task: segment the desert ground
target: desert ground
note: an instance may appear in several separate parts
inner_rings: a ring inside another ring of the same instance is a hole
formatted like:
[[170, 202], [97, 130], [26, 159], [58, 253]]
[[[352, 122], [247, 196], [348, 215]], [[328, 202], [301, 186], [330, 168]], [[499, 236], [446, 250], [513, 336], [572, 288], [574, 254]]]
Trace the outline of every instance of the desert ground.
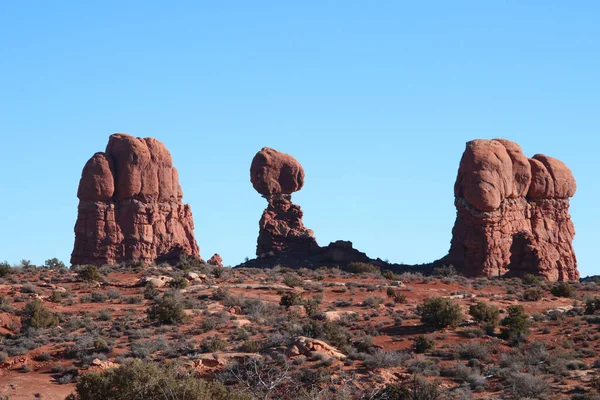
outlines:
[[280, 267], [265, 269], [219, 267], [184, 259], [178, 265], [144, 265], [133, 263], [99, 267], [86, 266], [68, 269], [56, 262], [40, 268], [27, 264], [11, 267], [3, 263], [0, 282], [0, 399], [62, 399], [76, 391], [76, 383], [87, 375], [94, 376], [142, 360], [144, 365], [176, 363], [178, 371], [200, 380], [221, 383], [229, 398], [268, 399], [597, 399], [600, 386], [600, 314], [600, 290], [595, 282], [552, 283], [529, 275], [522, 279], [490, 278], [469, 279], [456, 275], [452, 267], [437, 268], [430, 277], [417, 273], [397, 274], [358, 262], [344, 269], [330, 268], [292, 270]]

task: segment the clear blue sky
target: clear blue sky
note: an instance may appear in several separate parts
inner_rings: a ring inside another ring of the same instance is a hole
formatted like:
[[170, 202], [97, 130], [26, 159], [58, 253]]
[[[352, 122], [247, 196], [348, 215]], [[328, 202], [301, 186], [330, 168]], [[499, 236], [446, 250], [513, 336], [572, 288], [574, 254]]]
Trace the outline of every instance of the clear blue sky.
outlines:
[[0, 6], [0, 194], [0, 259], [15, 263], [25, 257], [38, 264], [53, 256], [68, 262], [73, 243], [77, 204], [76, 191], [82, 167], [94, 152], [104, 150], [109, 134], [119, 132], [162, 140], [172, 153], [185, 194], [184, 201], [191, 204], [195, 219], [196, 237], [205, 258], [218, 251], [231, 266], [254, 254], [259, 220], [266, 203], [249, 183], [249, 165], [254, 154], [265, 145], [294, 155], [306, 168], [306, 185], [293, 199], [305, 210], [305, 224], [315, 231], [319, 244], [346, 238], [371, 256], [407, 263], [428, 262], [447, 254], [454, 219], [453, 186], [463, 146], [469, 139], [503, 137], [519, 142], [529, 156], [540, 152], [562, 159], [574, 171], [579, 187], [570, 207], [577, 231], [575, 244], [582, 274], [599, 274], [598, 261], [600, 109], [600, 3], [593, 1], [296, 1], [146, 1], [5, 1]]

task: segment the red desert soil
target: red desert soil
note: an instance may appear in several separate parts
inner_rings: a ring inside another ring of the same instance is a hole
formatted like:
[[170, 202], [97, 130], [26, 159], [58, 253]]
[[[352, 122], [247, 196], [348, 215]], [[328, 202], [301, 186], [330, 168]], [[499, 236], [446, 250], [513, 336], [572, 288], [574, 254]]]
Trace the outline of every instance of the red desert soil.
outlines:
[[[329, 378], [317, 382], [339, 385], [345, 378], [356, 391], [406, 382], [416, 373], [451, 393], [468, 390], [475, 399], [504, 399], [511, 394], [507, 374], [533, 374], [548, 386], [543, 399], [571, 398], [574, 389], [591, 393], [599, 375], [600, 317], [586, 314], [585, 300], [600, 295], [595, 283], [573, 283], [576, 292], [569, 297], [556, 297], [549, 292], [556, 284], [540, 281], [525, 284], [519, 279], [467, 279], [459, 276], [425, 277], [419, 274], [386, 275], [387, 279], [380, 273], [353, 274], [336, 269], [292, 270], [229, 269], [201, 264], [189, 272], [164, 265], [139, 270], [123, 265], [100, 268], [101, 282], [85, 283], [75, 271], [38, 268], [19, 270], [0, 280], [0, 395], [13, 399], [63, 399], [72, 392], [78, 375], [122, 364], [135, 357], [159, 361], [182, 360], [204, 377], [211, 378], [234, 360], [259, 352], [264, 358], [280, 353], [290, 358], [293, 373], [319, 372]], [[530, 333], [522, 343], [514, 343], [502, 337], [499, 325], [490, 336], [469, 314], [469, 308], [478, 302], [494, 305], [501, 310], [500, 319], [505, 318], [507, 306], [521, 305], [530, 318]], [[425, 326], [417, 313], [417, 306], [432, 297], [443, 297], [460, 306], [464, 319], [456, 328], [435, 329]], [[147, 310], [168, 292], [175, 292], [189, 319], [184, 323], [164, 324], [149, 320]], [[22, 311], [34, 299], [39, 299], [44, 307], [59, 316], [58, 325], [39, 329], [21, 327]], [[178, 288], [160, 287], [153, 292], [142, 283], [145, 278], [162, 276], [176, 279]], [[307, 335], [333, 346], [331, 350], [318, 344], [311, 351], [299, 349], [293, 342]], [[435, 341], [434, 346], [421, 355], [414, 352], [414, 339], [421, 335]], [[387, 365], [377, 358], [383, 354], [403, 355], [401, 361]], [[526, 301], [523, 295], [537, 290], [540, 300]], [[285, 295], [297, 304], [288, 307], [279, 304]], [[224, 339], [215, 346], [214, 337]], [[508, 354], [516, 360], [509, 363]]]

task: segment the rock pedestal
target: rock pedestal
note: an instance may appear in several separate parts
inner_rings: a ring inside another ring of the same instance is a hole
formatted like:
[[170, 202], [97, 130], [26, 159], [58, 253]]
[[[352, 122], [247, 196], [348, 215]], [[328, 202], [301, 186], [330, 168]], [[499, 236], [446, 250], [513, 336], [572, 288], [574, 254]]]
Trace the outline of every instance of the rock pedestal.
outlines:
[[297, 252], [304, 253], [308, 253], [318, 247], [312, 230], [306, 228], [302, 222], [303, 213], [300, 206], [291, 203], [291, 195], [273, 195], [267, 197], [268, 205], [263, 214], [259, 224], [259, 234], [257, 246], [257, 255]]

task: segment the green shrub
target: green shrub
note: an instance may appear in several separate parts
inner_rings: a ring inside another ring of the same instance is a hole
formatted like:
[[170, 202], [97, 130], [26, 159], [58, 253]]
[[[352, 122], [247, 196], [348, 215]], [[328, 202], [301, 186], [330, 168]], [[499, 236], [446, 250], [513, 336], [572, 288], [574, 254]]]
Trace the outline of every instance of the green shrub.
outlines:
[[206, 337], [203, 341], [200, 347], [201, 352], [206, 353], [213, 352], [217, 352], [223, 350], [227, 347], [228, 343], [225, 339], [218, 337]]
[[379, 267], [369, 263], [359, 262], [352, 262], [347, 265], [345, 269], [347, 272], [354, 273], [361, 273], [359, 274], [368, 273], [375, 273], [380, 272], [380, 271]]
[[420, 354], [432, 349], [435, 347], [435, 341], [423, 335], [421, 335], [413, 339], [414, 341], [413, 348], [415, 352]]
[[524, 308], [519, 305], [515, 305], [507, 307], [507, 315], [502, 321], [502, 325], [506, 327], [503, 330], [503, 334], [508, 337], [511, 337], [521, 335], [525, 335], [529, 333], [529, 327], [530, 323], [529, 319], [529, 315], [524, 312]]
[[158, 289], [151, 285], [147, 285], [145, 288], [144, 293], [144, 299], [149, 300], [153, 300], [160, 295], [161, 292]]
[[104, 302], [108, 300], [108, 298], [107, 294], [103, 292], [94, 291], [90, 294], [90, 298], [91, 302], [100, 303]]
[[49, 299], [50, 299], [51, 302], [56, 303], [60, 303], [63, 297], [64, 293], [57, 291], [53, 291]]
[[37, 328], [49, 328], [58, 325], [59, 321], [57, 315], [48, 310], [38, 298], [26, 304], [21, 317], [23, 326]]
[[386, 292], [387, 296], [393, 299], [395, 303], [402, 304], [406, 303], [407, 299], [405, 294], [398, 290], [396, 290], [391, 287], [387, 287]]
[[280, 305], [285, 307], [288, 308], [292, 306], [301, 305], [303, 304], [303, 300], [301, 295], [298, 293], [293, 292], [289, 292], [284, 294], [283, 294], [280, 300]]
[[90, 283], [93, 282], [101, 281], [102, 277], [99, 272], [97, 266], [93, 265], [86, 265], [88, 266], [83, 266], [78, 272], [78, 276], [82, 281]]
[[197, 378], [192, 372], [184, 370], [181, 366], [171, 363], [160, 364], [136, 360], [129, 364], [99, 372], [93, 372], [82, 375], [76, 385], [76, 393], [69, 396], [67, 400], [129, 400], [133, 399], [156, 400], [172, 399], [183, 400], [239, 400], [251, 398], [235, 393], [229, 392], [221, 382], [208, 382]]
[[600, 311], [600, 297], [593, 297], [595, 298], [590, 298], [586, 299], [586, 303], [585, 314], [592, 315], [596, 313], [598, 311]]
[[541, 283], [545, 280], [544, 279], [543, 277], [534, 275], [530, 273], [526, 273], [522, 278], [522, 283], [528, 285], [536, 285]]
[[384, 299], [380, 297], [368, 296], [370, 297], [365, 298], [362, 303], [363, 306], [369, 308], [376, 308], [380, 305], [384, 303]]
[[302, 285], [303, 281], [297, 274], [289, 273], [284, 276], [283, 281], [284, 284], [290, 287], [296, 287]]
[[382, 275], [385, 279], [392, 280], [398, 280], [398, 276], [390, 270], [384, 270], [386, 271], [382, 271]]
[[542, 299], [543, 297], [543, 291], [538, 287], [533, 287], [526, 289], [523, 293], [523, 299], [527, 301], [538, 301]]
[[5, 261], [0, 263], [0, 278], [3, 278], [7, 276], [13, 272], [13, 268], [11, 266], [8, 262]]
[[260, 350], [260, 344], [257, 342], [253, 340], [248, 340], [244, 341], [240, 348], [240, 351], [248, 353], [258, 353]]
[[169, 287], [175, 289], [183, 289], [187, 288], [189, 284], [187, 279], [186, 278], [182, 276], [177, 276], [179, 277], [176, 277], [168, 283]]
[[562, 282], [552, 287], [551, 291], [552, 295], [553, 295], [557, 297], [572, 297], [576, 294], [576, 290], [573, 286], [566, 282]]
[[469, 313], [475, 320], [483, 325], [490, 334], [494, 329], [498, 324], [500, 312], [498, 308], [491, 304], [487, 304], [483, 302], [479, 302], [475, 305], [470, 306]]
[[433, 276], [442, 277], [446, 277], [453, 276], [457, 275], [457, 272], [453, 265], [445, 265], [443, 266], [437, 267], [433, 269], [432, 274]]
[[426, 299], [422, 305], [417, 306], [417, 314], [421, 316], [421, 320], [423, 324], [436, 328], [456, 327], [462, 321], [463, 317], [459, 305], [446, 298], [438, 297]]
[[174, 293], [165, 293], [165, 295], [156, 301], [147, 311], [148, 317], [151, 320], [156, 321], [162, 324], [172, 324], [181, 323], [187, 321], [188, 317], [184, 311], [185, 307], [182, 299]]

